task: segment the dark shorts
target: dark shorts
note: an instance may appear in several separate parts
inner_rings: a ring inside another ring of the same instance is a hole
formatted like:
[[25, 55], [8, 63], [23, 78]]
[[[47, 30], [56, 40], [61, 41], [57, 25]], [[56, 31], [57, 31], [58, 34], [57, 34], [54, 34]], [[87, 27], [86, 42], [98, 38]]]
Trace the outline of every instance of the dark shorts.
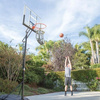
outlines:
[[71, 85], [71, 77], [65, 77], [65, 85]]

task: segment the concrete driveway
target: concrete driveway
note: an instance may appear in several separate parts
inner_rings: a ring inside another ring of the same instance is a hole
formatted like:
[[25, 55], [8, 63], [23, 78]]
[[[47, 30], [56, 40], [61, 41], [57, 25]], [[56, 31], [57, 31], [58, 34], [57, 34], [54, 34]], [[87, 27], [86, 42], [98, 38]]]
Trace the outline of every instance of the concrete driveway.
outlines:
[[64, 96], [64, 92], [57, 92], [55, 93], [44, 94], [40, 95], [30, 96], [26, 97], [29, 98], [31, 100], [100, 100], [100, 92], [72, 92], [74, 93], [72, 97], [69, 91], [67, 94], [67, 96]]

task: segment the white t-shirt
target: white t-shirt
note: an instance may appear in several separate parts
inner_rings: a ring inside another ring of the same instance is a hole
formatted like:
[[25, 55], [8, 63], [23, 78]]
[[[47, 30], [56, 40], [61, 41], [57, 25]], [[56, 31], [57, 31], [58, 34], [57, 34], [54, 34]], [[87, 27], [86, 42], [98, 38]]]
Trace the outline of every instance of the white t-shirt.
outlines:
[[71, 67], [68, 67], [68, 64], [65, 68], [65, 77], [71, 77]]

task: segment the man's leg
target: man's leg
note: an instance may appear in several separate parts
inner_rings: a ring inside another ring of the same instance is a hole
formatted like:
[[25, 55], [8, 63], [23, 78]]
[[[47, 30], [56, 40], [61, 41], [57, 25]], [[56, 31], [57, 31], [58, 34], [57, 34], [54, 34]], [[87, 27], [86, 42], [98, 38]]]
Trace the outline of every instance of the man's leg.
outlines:
[[67, 93], [67, 85], [65, 85], [65, 97]]
[[67, 85], [65, 85], [65, 91], [67, 91]]
[[71, 78], [70, 76], [69, 81], [70, 86], [71, 96], [73, 95], [73, 89], [71, 83]]
[[67, 89], [68, 79], [69, 78], [65, 77], [65, 97], [67, 94]]
[[70, 85], [71, 97], [73, 94], [73, 92], [72, 85]]
[[73, 91], [72, 86], [71, 84], [70, 87], [70, 91]]

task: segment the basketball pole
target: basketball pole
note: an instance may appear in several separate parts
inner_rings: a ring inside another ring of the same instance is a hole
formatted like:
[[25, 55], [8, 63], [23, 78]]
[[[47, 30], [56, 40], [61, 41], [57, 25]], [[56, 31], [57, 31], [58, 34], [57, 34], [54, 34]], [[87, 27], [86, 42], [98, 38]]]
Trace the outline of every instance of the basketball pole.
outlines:
[[23, 57], [22, 70], [22, 89], [21, 100], [24, 100], [24, 81], [25, 69], [26, 57], [26, 53], [27, 43], [27, 39], [29, 35], [30, 35], [32, 31], [27, 29], [26, 32], [26, 34], [22, 41], [24, 42], [24, 48], [23, 53]]

